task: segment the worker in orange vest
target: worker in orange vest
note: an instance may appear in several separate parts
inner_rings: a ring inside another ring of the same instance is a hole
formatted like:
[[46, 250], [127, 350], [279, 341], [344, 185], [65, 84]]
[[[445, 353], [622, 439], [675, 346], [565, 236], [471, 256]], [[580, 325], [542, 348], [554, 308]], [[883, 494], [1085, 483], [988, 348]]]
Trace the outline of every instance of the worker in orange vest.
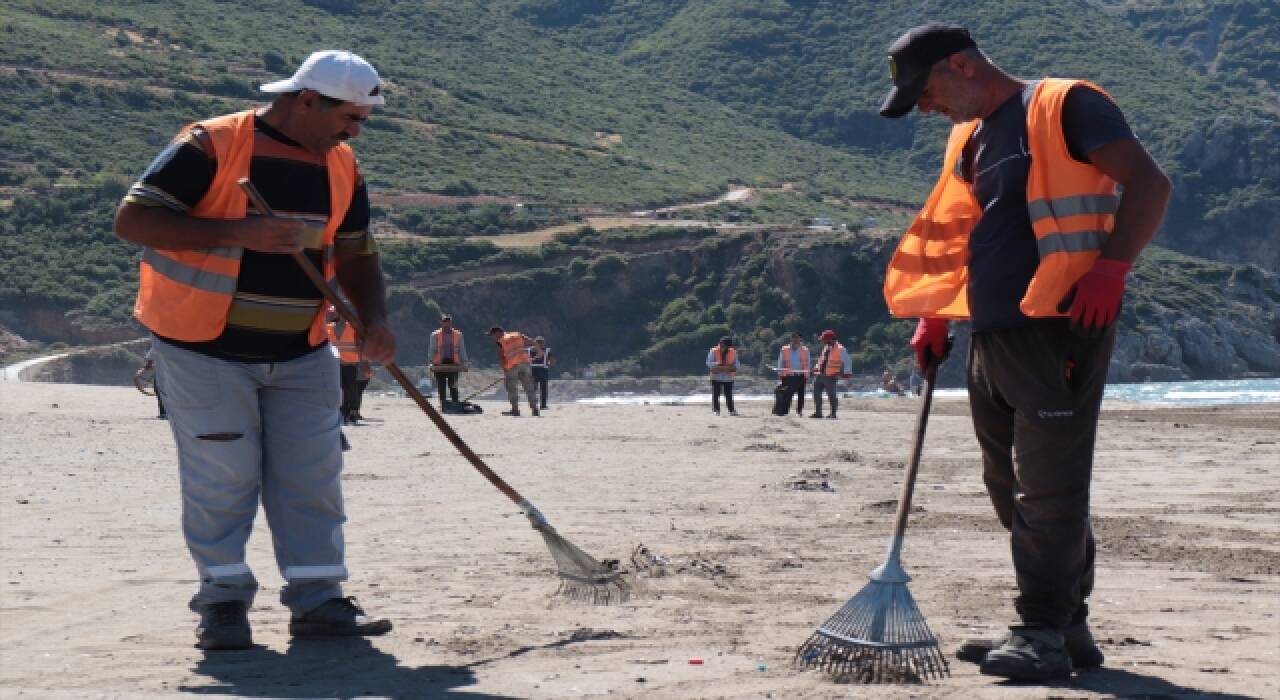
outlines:
[[778, 411], [778, 415], [786, 415], [789, 411], [792, 396], [796, 396], [796, 414], [802, 416], [807, 382], [810, 374], [811, 366], [809, 348], [804, 344], [802, 334], [796, 330], [791, 335], [789, 344], [782, 346], [777, 359], [777, 368], [782, 386], [784, 400]]
[[813, 366], [814, 381], [813, 392], [815, 411], [810, 418], [824, 418], [822, 396], [824, 391], [829, 400], [830, 410], [826, 417], [830, 419], [836, 419], [838, 408], [838, 384], [840, 379], [846, 379], [851, 376], [852, 366], [848, 351], [837, 339], [835, 331], [829, 329], [822, 332], [819, 339], [822, 344], [822, 349]]
[[[391, 630], [390, 620], [370, 618], [341, 588], [348, 576], [344, 551], [339, 364], [327, 349], [324, 298], [293, 258], [303, 254], [351, 300], [363, 324], [362, 351], [375, 363], [393, 360], [396, 339], [386, 323], [385, 288], [376, 244], [369, 231], [368, 192], [349, 144], [376, 106], [383, 104], [380, 76], [368, 62], [347, 50], [313, 52], [291, 77], [259, 88], [274, 98], [268, 106], [204, 120], [182, 129], [130, 189], [114, 218], [117, 237], [143, 246], [134, 316], [155, 335], [154, 356], [164, 381], [160, 388], [178, 449], [184, 538], [197, 568], [199, 587], [189, 606], [201, 617], [196, 629], [197, 645], [205, 650], [250, 648], [252, 640], [248, 614], [259, 586], [246, 560], [246, 546], [260, 502], [268, 517], [278, 568], [286, 581], [279, 598], [291, 613], [289, 631], [293, 637], [378, 635]], [[252, 211], [238, 180], [248, 177], [278, 217]]]
[[501, 413], [508, 416], [519, 416], [519, 387], [523, 385], [533, 416], [540, 416], [539, 407], [528, 348], [535, 346], [535, 341], [525, 334], [514, 331], [508, 332], [497, 325], [489, 329], [488, 334], [496, 344], [500, 363], [503, 368], [506, 392], [512, 408]]
[[327, 325], [327, 334], [330, 342], [338, 354], [340, 366], [340, 382], [342, 390], [342, 400], [340, 411], [344, 425], [357, 425], [359, 421], [355, 414], [358, 374], [361, 355], [355, 330], [352, 325], [337, 317], [336, 311], [331, 305], [329, 311], [331, 319]]
[[440, 327], [431, 333], [428, 349], [432, 371], [439, 395], [442, 409], [447, 404], [447, 396], [451, 396], [453, 403], [459, 403], [459, 394], [458, 385], [459, 373], [469, 371], [469, 360], [462, 332], [454, 327], [451, 314], [444, 313], [440, 314]]
[[733, 388], [736, 372], [741, 366], [731, 337], [723, 336], [717, 345], [711, 347], [706, 358], [706, 364], [708, 368], [711, 382], [713, 411], [714, 415], [720, 415], [719, 399], [723, 392], [726, 406], [731, 416], [739, 416], [734, 407]]
[[885, 117], [901, 117], [914, 109], [941, 114], [954, 123], [937, 183], [891, 259], [884, 283], [885, 298], [893, 315], [920, 318], [911, 343], [921, 370], [945, 358], [949, 319], [970, 320], [972, 331], [967, 367], [970, 411], [983, 457], [983, 478], [998, 517], [1011, 534], [1013, 560], [1019, 592], [1014, 604], [1021, 621], [1000, 639], [965, 641], [956, 656], [980, 664], [984, 674], [1034, 682], [1069, 676], [1074, 667], [1099, 666], [1104, 659], [1088, 628], [1086, 600], [1093, 588], [1095, 544], [1089, 521], [1089, 495], [1098, 417], [1127, 273], [1160, 224], [1172, 189], [1168, 179], [1134, 135], [1117, 105], [1101, 88], [1082, 80], [1019, 80], [994, 64], [962, 27], [934, 23], [909, 30], [888, 49], [893, 86], [880, 111]]

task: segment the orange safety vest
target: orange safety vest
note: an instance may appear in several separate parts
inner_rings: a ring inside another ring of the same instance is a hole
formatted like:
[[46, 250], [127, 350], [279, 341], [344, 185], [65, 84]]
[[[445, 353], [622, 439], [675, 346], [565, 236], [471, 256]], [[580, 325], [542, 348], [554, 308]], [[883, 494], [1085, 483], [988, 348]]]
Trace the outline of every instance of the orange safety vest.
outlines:
[[[435, 350], [432, 359], [432, 365], [442, 365], [442, 345], [441, 341], [443, 337], [442, 329], [436, 329], [432, 334], [434, 340]], [[450, 330], [452, 341], [452, 347], [455, 360], [460, 358], [460, 350], [462, 333], [455, 328]]]
[[329, 341], [338, 349], [340, 362], [344, 364], [357, 364], [360, 360], [360, 355], [358, 342], [354, 328], [351, 324], [341, 321], [327, 324], [327, 330]]
[[[1021, 312], [1030, 317], [1065, 316], [1057, 307], [1078, 279], [1090, 268], [1113, 227], [1118, 202], [1116, 182], [1091, 164], [1077, 162], [1069, 153], [1061, 127], [1064, 99], [1071, 88], [1081, 84], [1101, 90], [1085, 80], [1044, 79], [1037, 85], [1027, 104], [1027, 127], [1031, 164], [1027, 182], [1027, 205], [1039, 251], [1039, 265], [1020, 304]], [[982, 212], [969, 187], [956, 172], [959, 156], [980, 122], [976, 120], [952, 128], [941, 175], [924, 206], [902, 238], [887, 270], [883, 290], [891, 314], [900, 317], [968, 318], [968, 237]]]
[[521, 364], [529, 363], [530, 359], [525, 347], [521, 334], [514, 332], [506, 332], [499, 342], [502, 355], [502, 365], [504, 369], [510, 369]]
[[792, 347], [788, 344], [783, 346], [781, 354], [782, 361], [781, 364], [782, 376], [803, 375], [807, 375], [810, 370], [810, 355], [808, 347], [803, 345], [799, 348], [800, 352], [800, 362], [801, 366], [799, 371], [794, 371], [789, 367]]
[[[843, 357], [844, 347], [837, 341], [828, 347], [824, 347], [823, 352], [827, 354], [827, 363], [822, 375], [830, 377], [837, 377], [841, 374], [843, 366]], [[819, 364], [822, 364], [820, 359]]]
[[[168, 250], [146, 247], [140, 264], [139, 287], [133, 315], [145, 326], [159, 336], [185, 341], [205, 341], [215, 339], [223, 332], [237, 284], [243, 248], [233, 247], [193, 250]], [[255, 138], [254, 111], [250, 110], [218, 117], [188, 126], [182, 134], [197, 126], [202, 127], [210, 137], [218, 167], [208, 191], [191, 211], [191, 217], [243, 220], [247, 211], [247, 197], [237, 183], [239, 179], [248, 176]], [[331, 207], [323, 238], [323, 273], [332, 286], [335, 277], [334, 250], [335, 234], [351, 203], [356, 179], [356, 161], [349, 145], [340, 144], [326, 153]], [[308, 338], [313, 346], [319, 345], [326, 337], [323, 303], [318, 303]]]
[[725, 372], [731, 374], [736, 374], [735, 362], [736, 364], [736, 348], [729, 347], [726, 359], [722, 357], [720, 346], [717, 344], [711, 348], [717, 365], [728, 365], [723, 369], [712, 369], [711, 372]]

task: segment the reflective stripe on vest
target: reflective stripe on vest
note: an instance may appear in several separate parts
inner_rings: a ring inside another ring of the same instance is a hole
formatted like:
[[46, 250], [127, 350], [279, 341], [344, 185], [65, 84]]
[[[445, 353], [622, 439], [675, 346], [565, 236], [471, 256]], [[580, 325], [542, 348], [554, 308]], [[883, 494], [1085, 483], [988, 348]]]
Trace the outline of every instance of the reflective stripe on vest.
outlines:
[[832, 377], [841, 375], [843, 364], [843, 356], [844, 348], [838, 341], [832, 345], [824, 347], [823, 354], [826, 355], [826, 367], [822, 369], [822, 360], [820, 359], [815, 372], [821, 371], [824, 376]]
[[536, 346], [528, 348], [528, 350], [532, 365], [539, 368], [545, 368], [548, 366], [546, 361], [551, 352], [551, 348], [546, 348], [541, 354], [535, 355], [537, 350]]
[[719, 369], [713, 369], [712, 372], [720, 372], [732, 374], [736, 374], [736, 369], [734, 366], [736, 362], [736, 349], [731, 347], [728, 350], [727, 359], [723, 358], [719, 344], [710, 348], [714, 354], [715, 363], [718, 365], [727, 365], [727, 367]]
[[[133, 314], [143, 325], [160, 336], [177, 340], [197, 342], [216, 339], [224, 330], [238, 281], [242, 248], [187, 250], [144, 249], [139, 272], [139, 289]], [[192, 217], [241, 220], [247, 213], [247, 199], [237, 182], [249, 174], [255, 141], [254, 110], [214, 118], [188, 126], [180, 136], [198, 125], [208, 134], [217, 168], [208, 191], [190, 212]], [[349, 146], [340, 144], [325, 154], [329, 179], [330, 213], [322, 239], [323, 274], [332, 286], [336, 278], [334, 238], [353, 198], [356, 176], [356, 162]], [[325, 340], [324, 304], [318, 299], [308, 338], [315, 347]]]
[[356, 364], [360, 361], [359, 346], [354, 327], [342, 320], [331, 325], [330, 339], [339, 351], [340, 360], [341, 364]]
[[505, 369], [509, 369], [521, 364], [529, 363], [530, 361], [521, 333], [509, 332], [504, 334], [499, 342], [501, 347], [503, 359], [502, 364]]
[[[432, 333], [434, 341], [435, 349], [432, 359], [432, 365], [441, 365], [443, 358], [443, 336], [442, 329], [438, 329]], [[462, 335], [460, 331], [456, 329], [450, 329], [452, 358], [456, 361], [460, 359], [460, 348]]]
[[[1027, 103], [1027, 131], [1031, 163], [1027, 183], [1027, 203], [1040, 261], [1019, 307], [1029, 317], [1063, 316], [1056, 308], [1075, 282], [1089, 269], [1114, 225], [1114, 215], [1118, 207], [1115, 182], [1091, 164], [1077, 162], [1068, 151], [1061, 128], [1063, 103], [1070, 88], [1082, 84], [1102, 91], [1086, 81], [1045, 79], [1029, 87]], [[983, 213], [968, 185], [954, 173], [962, 151], [979, 124], [975, 121], [953, 127], [947, 146], [941, 176], [921, 211], [903, 237], [885, 275], [884, 296], [893, 316], [968, 319], [968, 236]]]
[[808, 347], [803, 345], [799, 348], [801, 365], [800, 372], [793, 372], [790, 367], [790, 359], [793, 348], [789, 345], [783, 347], [781, 368], [783, 376], [790, 376], [794, 374], [803, 374], [807, 375], [810, 369], [810, 356]]

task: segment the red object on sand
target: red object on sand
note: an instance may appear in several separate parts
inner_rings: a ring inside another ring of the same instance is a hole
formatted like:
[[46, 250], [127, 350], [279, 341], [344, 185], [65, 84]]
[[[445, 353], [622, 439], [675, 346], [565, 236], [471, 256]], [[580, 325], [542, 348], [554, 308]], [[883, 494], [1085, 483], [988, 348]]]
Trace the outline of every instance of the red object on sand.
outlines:
[[698, 657], [694, 657], [689, 659], [688, 663], [691, 665], [704, 665], [704, 660]]

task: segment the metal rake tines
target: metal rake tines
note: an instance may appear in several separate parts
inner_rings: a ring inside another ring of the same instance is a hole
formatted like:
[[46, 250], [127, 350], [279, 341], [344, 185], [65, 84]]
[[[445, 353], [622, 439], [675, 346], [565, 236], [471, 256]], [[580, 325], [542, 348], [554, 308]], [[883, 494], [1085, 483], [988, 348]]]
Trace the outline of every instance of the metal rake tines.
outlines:
[[630, 597], [632, 588], [617, 560], [598, 561], [548, 527], [538, 528], [555, 561], [561, 582], [556, 594], [575, 600], [598, 605], [605, 605], [624, 602]]
[[949, 675], [949, 667], [939, 648], [938, 643], [915, 604], [905, 584], [873, 581], [823, 624], [798, 651], [795, 660], [801, 668], [820, 667], [841, 682], [882, 683], [920, 683]]

